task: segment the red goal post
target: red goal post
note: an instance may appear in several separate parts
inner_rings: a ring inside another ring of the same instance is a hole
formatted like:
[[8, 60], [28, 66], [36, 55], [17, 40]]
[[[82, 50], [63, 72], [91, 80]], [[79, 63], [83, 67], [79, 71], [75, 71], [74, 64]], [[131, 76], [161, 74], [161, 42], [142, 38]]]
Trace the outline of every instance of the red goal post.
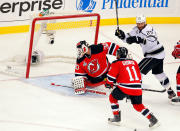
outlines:
[[80, 14], [72, 15], [56, 16], [40, 17], [34, 18], [32, 21], [31, 33], [30, 38], [29, 50], [28, 55], [28, 59], [26, 69], [26, 78], [29, 78], [30, 70], [31, 63], [31, 59], [33, 44], [34, 37], [35, 27], [37, 21], [50, 20], [62, 19], [75, 18], [91, 17], [96, 17], [97, 20], [96, 23], [95, 35], [94, 44], [97, 44], [98, 38], [99, 29], [100, 23], [100, 15], [96, 13], [92, 13], [90, 14]]

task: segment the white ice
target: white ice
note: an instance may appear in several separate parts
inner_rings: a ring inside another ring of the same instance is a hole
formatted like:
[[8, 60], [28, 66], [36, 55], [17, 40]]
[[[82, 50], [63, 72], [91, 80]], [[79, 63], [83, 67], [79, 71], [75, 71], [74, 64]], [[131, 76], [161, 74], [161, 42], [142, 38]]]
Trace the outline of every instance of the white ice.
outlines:
[[[119, 102], [122, 115], [122, 126], [117, 126], [109, 125], [107, 122], [108, 117], [112, 117], [112, 114], [108, 97], [101, 97], [97, 98], [84, 96], [67, 96], [22, 82], [17, 77], [5, 75], [1, 73], [0, 74], [0, 131], [132, 131], [136, 128], [143, 131], [148, 130], [149, 121], [139, 113], [134, 110], [131, 104], [124, 101]], [[158, 119], [160, 123], [159, 127], [152, 130], [157, 131], [176, 131], [180, 130], [180, 106], [175, 106], [169, 103], [167, 96], [167, 93], [162, 93], [144, 92], [143, 97], [143, 102], [154, 114]], [[165, 47], [166, 56], [164, 70], [171, 82], [172, 87], [176, 92], [176, 81], [175, 76], [180, 63], [171, 56], [171, 53], [176, 43], [180, 38], [179, 36], [180, 32], [180, 25], [153, 25], [159, 36], [159, 41], [163, 43]], [[62, 34], [68, 34], [68, 36], [60, 34], [57, 30], [56, 38], [60, 46], [53, 52], [61, 52], [70, 56], [75, 56], [75, 51], [74, 46], [77, 41], [84, 40], [90, 41], [92, 43], [92, 37], [87, 37], [87, 33], [84, 33], [86, 29], [74, 29], [64, 30]], [[114, 36], [114, 32], [117, 26], [108, 26], [106, 27], [100, 27], [99, 43], [109, 41], [114, 42], [127, 47], [135, 60], [139, 61], [143, 58], [141, 48], [137, 45], [127, 45]], [[54, 63], [48, 62], [33, 68], [37, 68], [31, 71], [32, 76], [39, 76], [69, 73], [73, 73], [74, 69], [74, 64], [69, 64], [57, 62]], [[9, 57], [14, 50], [16, 50], [16, 44], [21, 43], [25, 40], [26, 34], [14, 34], [10, 35], [0, 35], [0, 50], [1, 58]], [[145, 76], [143, 82], [146, 87], [157, 89], [162, 89], [159, 83], [151, 73]], [[128, 33], [134, 25], [124, 25], [119, 27]], [[46, 51], [51, 50], [50, 47], [41, 47], [43, 48], [47, 48]], [[68, 43], [64, 42], [66, 41], [71, 41]], [[59, 50], [63, 47], [63, 51]], [[61, 36], [62, 40], [59, 40]]]

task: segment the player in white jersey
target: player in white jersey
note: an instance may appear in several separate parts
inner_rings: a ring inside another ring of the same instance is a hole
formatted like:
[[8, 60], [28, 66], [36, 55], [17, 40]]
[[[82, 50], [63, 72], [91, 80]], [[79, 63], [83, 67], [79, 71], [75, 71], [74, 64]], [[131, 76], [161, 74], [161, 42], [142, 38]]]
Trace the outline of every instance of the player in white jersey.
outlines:
[[132, 31], [126, 34], [121, 30], [117, 29], [115, 32], [115, 35], [119, 37], [122, 41], [127, 43], [130, 44], [134, 43], [139, 44], [142, 48], [142, 52], [143, 50], [144, 57], [139, 64], [139, 67], [142, 74], [145, 75], [151, 70], [152, 70], [152, 72], [159, 81], [162, 86], [166, 89], [167, 89], [168, 97], [170, 99], [176, 95], [172, 89], [171, 89], [169, 80], [163, 70], [163, 63], [165, 56], [164, 48], [162, 44], [158, 41], [158, 38], [156, 33], [152, 26], [146, 24], [146, 18], [144, 15], [140, 15], [136, 17], [136, 24], [137, 24], [132, 30]]

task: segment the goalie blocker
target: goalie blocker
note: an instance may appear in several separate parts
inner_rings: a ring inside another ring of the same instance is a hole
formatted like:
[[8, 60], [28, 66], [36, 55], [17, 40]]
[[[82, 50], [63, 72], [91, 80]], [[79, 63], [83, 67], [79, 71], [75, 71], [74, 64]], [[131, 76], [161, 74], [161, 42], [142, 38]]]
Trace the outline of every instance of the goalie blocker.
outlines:
[[81, 76], [79, 76], [72, 79], [72, 87], [74, 88], [75, 94], [84, 94], [86, 91], [86, 87], [85, 78]]
[[87, 92], [89, 92], [93, 93], [106, 95], [106, 93], [104, 92], [99, 91], [95, 90], [90, 90], [85, 87], [90, 87], [92, 88], [97, 87], [101, 85], [104, 85], [105, 83], [105, 81], [104, 81], [97, 83], [92, 83], [88, 81], [87, 80], [85, 77], [81, 76], [76, 76], [76, 77], [72, 79], [72, 87], [74, 88], [75, 94], [79, 94], [77, 95], [83, 94]]

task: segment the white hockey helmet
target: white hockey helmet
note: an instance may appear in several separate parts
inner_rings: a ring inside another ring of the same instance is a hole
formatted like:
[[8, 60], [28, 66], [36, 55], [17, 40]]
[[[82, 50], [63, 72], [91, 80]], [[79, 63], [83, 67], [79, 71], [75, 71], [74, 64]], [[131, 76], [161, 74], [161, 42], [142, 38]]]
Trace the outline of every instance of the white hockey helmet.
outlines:
[[146, 23], [146, 16], [142, 15], [138, 15], [136, 18], [136, 23]]

